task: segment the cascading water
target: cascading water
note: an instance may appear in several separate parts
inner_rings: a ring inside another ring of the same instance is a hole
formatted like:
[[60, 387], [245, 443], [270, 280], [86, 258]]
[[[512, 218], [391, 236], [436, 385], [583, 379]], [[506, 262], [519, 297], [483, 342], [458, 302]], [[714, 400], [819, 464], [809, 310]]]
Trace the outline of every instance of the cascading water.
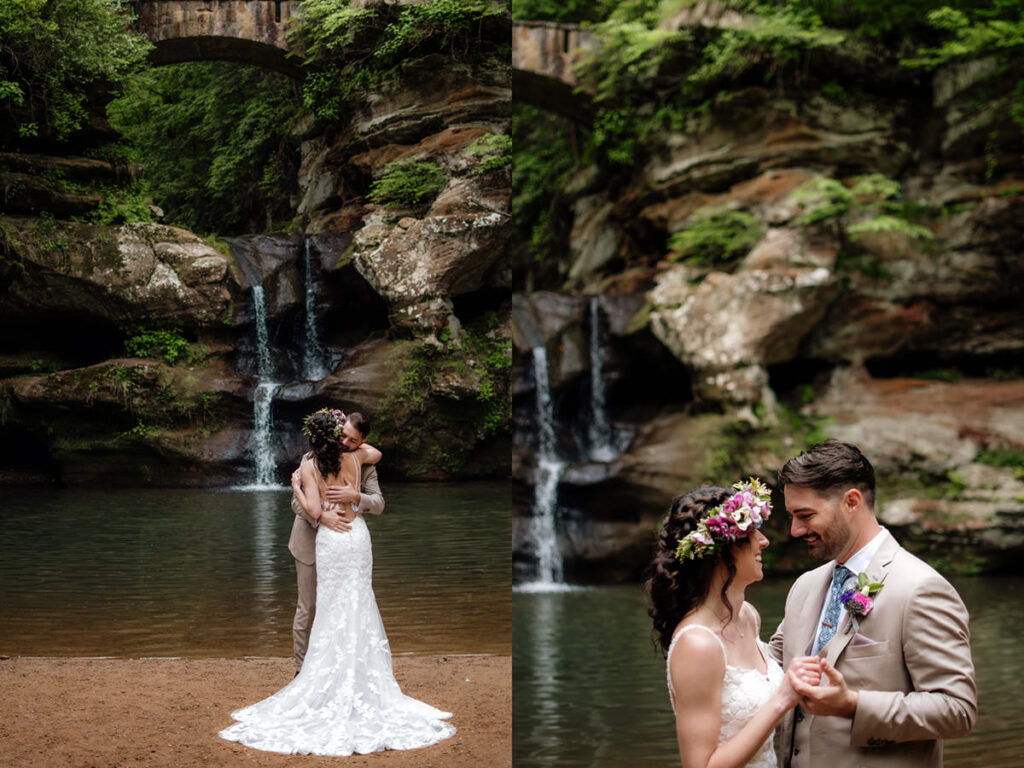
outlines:
[[273, 428], [273, 417], [272, 406], [274, 396], [281, 384], [272, 380], [273, 372], [273, 363], [271, 357], [264, 291], [262, 285], [254, 285], [252, 291], [257, 339], [257, 369], [258, 381], [253, 398], [253, 439], [255, 474], [254, 488], [279, 488], [275, 483], [276, 465], [273, 454], [272, 436]]
[[310, 241], [307, 237], [304, 244], [305, 300], [305, 332], [302, 375], [306, 380], [315, 381], [322, 379], [330, 372], [326, 364], [324, 351], [320, 343], [317, 330], [315, 309], [316, 303], [316, 284], [314, 280]]
[[548, 362], [545, 348], [541, 345], [533, 349], [533, 364], [536, 399], [535, 413], [538, 437], [537, 464], [534, 481], [534, 514], [530, 521], [529, 535], [534, 544], [538, 561], [536, 580], [518, 587], [519, 591], [551, 591], [567, 588], [563, 581], [563, 566], [556, 528], [556, 517], [558, 485], [568, 464], [558, 456], [555, 429], [554, 411], [551, 395]]
[[589, 348], [591, 391], [588, 428], [588, 454], [591, 459], [602, 461], [609, 461], [615, 458], [618, 453], [615, 448], [615, 436], [607, 415], [606, 390], [604, 379], [605, 351], [601, 343], [600, 326], [600, 311], [598, 297], [592, 296], [589, 305]]

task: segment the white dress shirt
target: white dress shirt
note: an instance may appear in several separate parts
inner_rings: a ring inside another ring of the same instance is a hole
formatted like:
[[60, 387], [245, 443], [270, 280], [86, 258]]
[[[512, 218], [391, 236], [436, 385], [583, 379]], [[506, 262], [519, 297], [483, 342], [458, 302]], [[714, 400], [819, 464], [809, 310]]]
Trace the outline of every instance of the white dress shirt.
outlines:
[[[858, 573], [866, 570], [885, 537], [886, 530], [884, 526], [875, 537], [843, 563], [836, 564], [846, 566], [854, 575], [848, 579], [843, 588], [852, 588]], [[810, 648], [817, 647], [817, 638], [821, 631], [828, 603], [829, 591], [826, 590], [822, 604], [817, 632]], [[841, 605], [838, 619], [837, 628], [842, 627], [847, 615], [846, 607]]]

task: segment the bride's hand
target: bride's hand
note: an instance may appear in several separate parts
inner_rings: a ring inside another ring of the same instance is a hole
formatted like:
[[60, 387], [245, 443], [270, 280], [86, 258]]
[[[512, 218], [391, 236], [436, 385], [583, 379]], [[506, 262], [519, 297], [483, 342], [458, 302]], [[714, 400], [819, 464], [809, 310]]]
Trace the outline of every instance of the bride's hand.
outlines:
[[797, 678], [807, 685], [816, 686], [820, 683], [822, 671], [821, 668], [821, 659], [817, 656], [803, 656], [792, 659], [789, 666], [789, 670], [793, 671]]

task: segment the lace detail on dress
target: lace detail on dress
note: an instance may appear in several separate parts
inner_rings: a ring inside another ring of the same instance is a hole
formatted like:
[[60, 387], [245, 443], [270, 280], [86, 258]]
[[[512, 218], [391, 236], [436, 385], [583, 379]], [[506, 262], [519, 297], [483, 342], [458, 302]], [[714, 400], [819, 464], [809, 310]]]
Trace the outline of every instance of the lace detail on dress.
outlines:
[[[718, 744], [722, 744], [737, 734], [778, 688], [783, 678], [783, 670], [767, 652], [767, 647], [758, 637], [756, 641], [759, 650], [766, 663], [767, 672], [763, 675], [758, 669], [738, 668], [729, 665], [726, 648], [719, 635], [708, 627], [694, 624], [681, 628], [673, 638], [668, 650], [666, 662], [666, 673], [670, 699], [675, 712], [674, 693], [671, 676], [671, 656], [678, 639], [689, 630], [701, 629], [714, 636], [721, 646], [726, 662], [722, 688], [722, 713]], [[747, 768], [776, 768], [777, 762], [771, 738], [768, 738], [748, 764]]]
[[453, 725], [442, 721], [452, 715], [403, 694], [393, 676], [390, 649], [372, 589], [372, 551], [368, 528], [361, 517], [356, 517], [349, 532], [339, 533], [321, 525], [316, 536], [317, 588], [317, 609], [310, 635], [308, 652], [300, 672], [290, 684], [267, 699], [231, 714], [239, 722], [220, 732], [222, 738], [269, 752], [340, 756], [369, 753], [387, 749], [405, 750], [431, 745], [456, 733]]

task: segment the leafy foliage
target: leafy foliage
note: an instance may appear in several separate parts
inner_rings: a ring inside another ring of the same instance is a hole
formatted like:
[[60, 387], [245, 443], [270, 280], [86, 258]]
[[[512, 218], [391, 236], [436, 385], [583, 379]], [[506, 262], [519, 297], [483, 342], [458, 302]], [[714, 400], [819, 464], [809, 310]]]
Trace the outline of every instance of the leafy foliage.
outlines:
[[118, 224], [144, 222], [152, 221], [152, 212], [150, 208], [152, 201], [149, 186], [146, 182], [139, 181], [123, 187], [108, 187], [103, 190], [104, 200], [97, 209], [90, 214], [89, 218], [93, 223], [102, 224]]
[[131, 151], [121, 151], [141, 162], [154, 199], [166, 213], [167, 220], [197, 231], [239, 232], [271, 230], [274, 222], [291, 216], [290, 200], [297, 163], [295, 150], [286, 141], [287, 130], [300, 110], [289, 80], [281, 74], [222, 62], [194, 62], [148, 70], [129, 81], [125, 95], [108, 105], [109, 121], [124, 135]]
[[631, 166], [645, 141], [660, 130], [686, 131], [688, 118], [705, 112], [710, 102], [745, 82], [778, 82], [786, 70], [795, 68], [814, 49], [840, 45], [845, 33], [824, 27], [817, 12], [794, 3], [765, 4], [735, 3], [752, 18], [737, 28], [691, 30], [673, 27], [672, 19], [681, 9], [694, 3], [675, 0], [625, 0], [602, 22], [591, 27], [596, 43], [592, 53], [578, 66], [581, 79], [595, 94], [596, 117], [590, 145], [611, 164]]
[[596, 22], [605, 20], [608, 16], [619, 4], [618, 0], [512, 0], [511, 6], [513, 19], [539, 20], [563, 23]]
[[485, 134], [470, 144], [465, 151], [470, 156], [479, 159], [479, 164], [471, 171], [475, 175], [481, 175], [512, 165], [512, 140], [510, 136], [499, 134]]
[[714, 263], [729, 262], [741, 257], [759, 240], [763, 233], [763, 227], [755, 217], [746, 211], [718, 210], [706, 210], [697, 212], [686, 228], [671, 235], [668, 243], [672, 260], [683, 260], [693, 263]]
[[[566, 247], [564, 241], [567, 234], [560, 225], [558, 198], [575, 163], [570, 138], [574, 129], [567, 120], [522, 103], [513, 103], [512, 134], [513, 161], [511, 214], [526, 250], [525, 258], [521, 257], [515, 267], [516, 276], [526, 284], [556, 282], [560, 258]], [[555, 278], [547, 279], [552, 272], [556, 273]]]
[[431, 54], [440, 54], [452, 62], [474, 63], [499, 54], [494, 42], [497, 36], [483, 33], [491, 25], [506, 26], [509, 20], [508, 12], [501, 6], [480, 0], [439, 0], [415, 5], [383, 4], [362, 8], [350, 7], [348, 0], [303, 0], [301, 15], [290, 33], [290, 41], [304, 54], [306, 62], [313, 70], [304, 83], [302, 97], [305, 108], [326, 119], [338, 119], [370, 90], [385, 90], [397, 86], [403, 74], [418, 61]]
[[390, 207], [414, 206], [428, 202], [433, 199], [447, 183], [447, 175], [439, 166], [431, 162], [409, 160], [392, 162], [383, 169], [381, 177], [372, 183], [369, 198], [372, 202]]
[[121, 0], [4, 0], [0, 5], [0, 103], [7, 115], [0, 123], [0, 148], [16, 148], [29, 139], [64, 142], [88, 122], [90, 99], [122, 81], [127, 75], [141, 67], [151, 46], [144, 36], [128, 31], [129, 17]]
[[[798, 221], [803, 226], [830, 220], [836, 222], [849, 237], [854, 240], [863, 233], [889, 232], [904, 235], [913, 239], [933, 239], [933, 234], [928, 228], [910, 222], [902, 213], [904, 205], [899, 199], [900, 183], [881, 174], [867, 174], [854, 177], [847, 183], [834, 179], [821, 177], [810, 180], [795, 191], [792, 196], [805, 211]], [[850, 223], [850, 217], [857, 220]]]
[[184, 338], [179, 330], [150, 330], [139, 329], [137, 333], [125, 341], [125, 349], [128, 354], [139, 357], [160, 357], [170, 364], [188, 356], [190, 348], [188, 340]]

